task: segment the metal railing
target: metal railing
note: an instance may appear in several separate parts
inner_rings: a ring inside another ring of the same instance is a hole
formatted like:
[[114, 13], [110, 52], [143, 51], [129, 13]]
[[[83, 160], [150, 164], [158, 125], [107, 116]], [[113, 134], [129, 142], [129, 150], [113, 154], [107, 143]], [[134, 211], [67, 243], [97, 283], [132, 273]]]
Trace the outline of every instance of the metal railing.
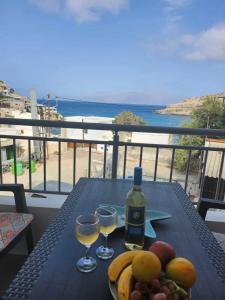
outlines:
[[[155, 157], [154, 172], [152, 180], [157, 181], [157, 174], [160, 149], [169, 149], [172, 151], [168, 182], [173, 182], [174, 163], [177, 150], [185, 150], [188, 154], [185, 175], [184, 186], [185, 192], [187, 189], [190, 170], [190, 164], [192, 156], [192, 152], [196, 150], [200, 151], [202, 163], [201, 170], [201, 179], [199, 184], [200, 188], [200, 197], [202, 194], [208, 155], [209, 151], [214, 151], [221, 152], [222, 154], [219, 166], [217, 183], [215, 195], [215, 199], [218, 199], [221, 186], [224, 161], [225, 148], [200, 146], [184, 146], [173, 144], [134, 143], [120, 140], [120, 132], [165, 133], [180, 135], [194, 135], [206, 137], [215, 137], [225, 138], [225, 130], [215, 129], [203, 129], [187, 128], [169, 127], [126, 125], [91, 123], [59, 121], [43, 120], [32, 120], [18, 119], [0, 118], [0, 125], [16, 125], [51, 128], [70, 128], [75, 129], [108, 131], [113, 132], [113, 136], [112, 140], [92, 140], [75, 139], [56, 137], [27, 136], [9, 135], [0, 134], [0, 140], [6, 138], [12, 140], [13, 154], [14, 178], [14, 183], [18, 182], [17, 173], [17, 148], [16, 143], [20, 140], [27, 140], [28, 156], [29, 187], [25, 190], [29, 192], [68, 194], [68, 192], [62, 191], [61, 185], [62, 181], [61, 175], [62, 159], [62, 154], [61, 147], [62, 143], [70, 143], [74, 144], [72, 161], [73, 173], [72, 184], [76, 184], [77, 144], [85, 143], [88, 147], [88, 167], [87, 176], [92, 178], [91, 160], [92, 162], [92, 145], [102, 144], [104, 148], [103, 157], [102, 178], [106, 178], [106, 168], [109, 154], [107, 152], [108, 146], [112, 146], [111, 165], [111, 170], [110, 177], [117, 178], [118, 168], [118, 161], [121, 156], [119, 149], [123, 148], [123, 159], [122, 178], [126, 178], [127, 166], [127, 157], [128, 149], [135, 147], [140, 149], [139, 153], [138, 162], [139, 166], [142, 166], [143, 156], [144, 149], [155, 149]], [[46, 145], [49, 141], [58, 143], [58, 187], [56, 192], [48, 189], [46, 184], [47, 180], [46, 173], [46, 159], [47, 161]], [[43, 178], [43, 189], [34, 189], [32, 185], [32, 157], [31, 142], [36, 141], [42, 144]], [[0, 182], [4, 184], [3, 175], [3, 168], [1, 150], [0, 152]]]

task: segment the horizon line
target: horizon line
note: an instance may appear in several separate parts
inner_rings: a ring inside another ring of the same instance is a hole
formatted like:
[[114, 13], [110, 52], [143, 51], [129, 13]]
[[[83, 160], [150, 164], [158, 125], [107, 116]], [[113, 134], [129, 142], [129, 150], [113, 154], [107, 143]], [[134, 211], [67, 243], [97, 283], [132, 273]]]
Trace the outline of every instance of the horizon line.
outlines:
[[[105, 102], [93, 100], [84, 100], [72, 98], [61, 97], [63, 98], [57, 96], [57, 100], [56, 98], [52, 99], [49, 100], [51, 101], [70, 102], [87, 103], [108, 104], [106, 105], [125, 105], [142, 106], [168, 106], [165, 104], [148, 104], [142, 103], [138, 104], [134, 103], [114, 102]], [[37, 98], [37, 100], [41, 100], [48, 101], [48, 100], [49, 99], [41, 97], [43, 98]]]

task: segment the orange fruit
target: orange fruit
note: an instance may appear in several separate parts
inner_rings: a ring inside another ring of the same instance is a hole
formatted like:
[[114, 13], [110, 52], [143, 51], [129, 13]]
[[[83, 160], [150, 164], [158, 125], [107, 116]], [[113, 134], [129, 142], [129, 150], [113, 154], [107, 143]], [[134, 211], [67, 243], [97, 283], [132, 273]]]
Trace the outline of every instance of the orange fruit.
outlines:
[[153, 279], [155, 279], [159, 277], [161, 270], [161, 264], [159, 259], [154, 253], [147, 251], [142, 251], [134, 257], [132, 261], [132, 271], [133, 275], [137, 281], [145, 282], [148, 283]]
[[196, 280], [196, 271], [194, 266], [191, 261], [185, 258], [179, 257], [173, 259], [167, 264], [166, 269], [166, 277], [176, 282], [180, 285], [185, 288], [191, 288], [195, 282]]

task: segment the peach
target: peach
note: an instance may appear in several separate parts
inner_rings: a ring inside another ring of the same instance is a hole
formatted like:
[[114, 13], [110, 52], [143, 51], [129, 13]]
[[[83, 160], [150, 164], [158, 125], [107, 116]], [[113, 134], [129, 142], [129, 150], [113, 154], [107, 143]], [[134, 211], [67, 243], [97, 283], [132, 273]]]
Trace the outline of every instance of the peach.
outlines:
[[162, 265], [162, 268], [166, 268], [165, 267], [168, 262], [176, 257], [176, 253], [172, 245], [163, 241], [156, 241], [149, 247], [149, 251], [153, 252], [159, 259]]
[[166, 277], [176, 282], [180, 285], [185, 288], [191, 288], [195, 282], [196, 280], [196, 271], [194, 266], [191, 261], [185, 258], [181, 257], [177, 257], [169, 262], [166, 267]]
[[134, 257], [132, 263], [132, 271], [133, 275], [136, 280], [141, 282], [150, 283], [152, 279], [155, 279], [159, 277], [161, 270], [161, 265], [160, 261], [157, 256], [153, 253], [148, 251], [142, 251]]

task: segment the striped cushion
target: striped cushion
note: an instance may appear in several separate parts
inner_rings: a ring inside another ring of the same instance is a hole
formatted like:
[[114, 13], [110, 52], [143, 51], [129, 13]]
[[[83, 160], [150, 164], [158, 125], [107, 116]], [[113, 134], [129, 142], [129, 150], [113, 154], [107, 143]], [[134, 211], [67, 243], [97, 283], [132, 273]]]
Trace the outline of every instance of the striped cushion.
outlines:
[[0, 251], [1, 251], [8, 246], [13, 239], [30, 224], [33, 219], [33, 215], [31, 214], [17, 213], [6, 212], [8, 213], [0, 213]]

